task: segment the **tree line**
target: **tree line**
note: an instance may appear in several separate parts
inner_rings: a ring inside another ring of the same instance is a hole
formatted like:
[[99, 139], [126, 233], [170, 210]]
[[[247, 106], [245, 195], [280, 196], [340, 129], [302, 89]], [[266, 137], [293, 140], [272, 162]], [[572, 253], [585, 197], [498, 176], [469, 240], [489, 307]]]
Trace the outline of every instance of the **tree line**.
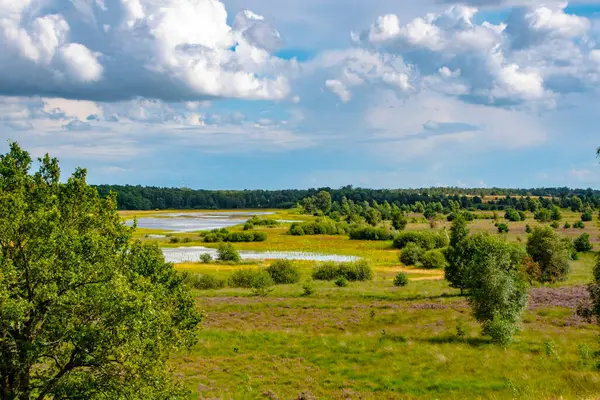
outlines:
[[[395, 206], [440, 203], [444, 207], [448, 207], [451, 201], [459, 203], [461, 208], [471, 208], [485, 210], [498, 210], [508, 208], [535, 211], [531, 208], [537, 206], [536, 201], [541, 203], [541, 208], [550, 208], [551, 204], [565, 208], [570, 206], [571, 198], [576, 197], [582, 200], [583, 204], [596, 208], [600, 205], [600, 190], [559, 188], [515, 189], [483, 188], [470, 189], [447, 187], [408, 189], [378, 189], [356, 188], [350, 185], [337, 189], [327, 187], [310, 189], [270, 190], [195, 190], [187, 188], [176, 188], [111, 185], [96, 185], [99, 195], [105, 197], [112, 192], [116, 194], [118, 208], [122, 210], [183, 209], [199, 209], [290, 208], [322, 191], [329, 193], [333, 202], [341, 203], [344, 198], [357, 203], [367, 202], [388, 203]], [[498, 198], [483, 200], [487, 196], [503, 196]]]

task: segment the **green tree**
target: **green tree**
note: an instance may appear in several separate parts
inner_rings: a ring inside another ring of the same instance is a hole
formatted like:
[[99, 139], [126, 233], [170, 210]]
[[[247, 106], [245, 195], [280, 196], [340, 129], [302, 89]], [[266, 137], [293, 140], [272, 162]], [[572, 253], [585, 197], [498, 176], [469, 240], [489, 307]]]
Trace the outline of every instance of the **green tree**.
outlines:
[[464, 273], [464, 267], [458, 247], [459, 244], [468, 237], [469, 233], [466, 221], [461, 214], [456, 214], [450, 229], [450, 245], [446, 252], [447, 264], [445, 268], [445, 279], [449, 282], [451, 287], [460, 289], [462, 295], [466, 287], [466, 283]]
[[393, 213], [392, 218], [392, 224], [393, 228], [399, 231], [401, 231], [405, 229], [408, 223], [407, 219], [402, 212], [398, 211], [397, 211]]
[[590, 235], [586, 233], [583, 233], [578, 237], [574, 240], [573, 244], [577, 252], [588, 252], [592, 251], [593, 247], [593, 246], [590, 242]]
[[86, 183], [86, 171], [78, 168], [66, 183], [60, 183], [59, 161], [46, 156], [41, 160], [38, 172], [30, 173], [32, 161], [28, 153], [12, 142], [9, 153], [0, 156], [0, 397], [7, 399], [80, 398], [90, 399], [103, 398], [161, 399], [176, 396], [180, 390], [173, 380], [165, 362], [173, 351], [194, 343], [197, 326], [201, 319], [188, 288], [170, 264], [166, 264], [159, 247], [131, 241], [132, 229], [124, 226], [116, 210], [115, 196], [104, 199]]
[[460, 282], [461, 288], [467, 289], [470, 303], [475, 317], [483, 326], [483, 333], [491, 336], [493, 341], [503, 345], [508, 344], [519, 327], [520, 318], [527, 304], [528, 288], [526, 281], [522, 278], [519, 270], [524, 258], [524, 254], [517, 246], [507, 243], [500, 238], [486, 233], [471, 236], [459, 242], [454, 251], [455, 257], [454, 261], [460, 274]]
[[582, 199], [577, 196], [573, 196], [570, 200], [569, 204], [572, 211], [574, 212], [578, 212], [582, 211], [583, 207], [583, 203]]
[[539, 265], [541, 273], [539, 281], [543, 283], [560, 281], [565, 280], [570, 270], [571, 249], [572, 245], [571, 240], [559, 234], [548, 226], [543, 227], [536, 227], [528, 237], [527, 246], [527, 251], [533, 260]]
[[316, 208], [323, 212], [325, 214], [329, 213], [331, 209], [332, 205], [332, 198], [330, 193], [326, 191], [323, 190], [318, 193], [314, 196], [314, 201]]

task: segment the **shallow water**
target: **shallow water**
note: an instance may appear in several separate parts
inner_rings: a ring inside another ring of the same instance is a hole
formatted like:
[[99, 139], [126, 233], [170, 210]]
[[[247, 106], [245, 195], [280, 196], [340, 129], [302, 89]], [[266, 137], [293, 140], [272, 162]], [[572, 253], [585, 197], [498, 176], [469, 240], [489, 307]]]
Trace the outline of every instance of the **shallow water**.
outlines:
[[[217, 213], [205, 212], [175, 213], [166, 213], [158, 214], [154, 217], [143, 217], [136, 220], [139, 228], [177, 232], [192, 232], [226, 228], [245, 223], [250, 218], [254, 215], [266, 215], [273, 214], [273, 212], [258, 212], [236, 211], [222, 212]], [[128, 220], [125, 225], [132, 226], [133, 220]]]
[[[267, 251], [263, 252], [245, 251], [240, 251], [241, 259], [246, 260], [284, 259], [316, 261], [325, 261], [346, 262], [359, 260], [359, 258], [354, 256], [349, 256], [325, 254], [321, 254], [304, 252], [291, 252]], [[214, 260], [217, 254], [216, 249], [196, 246], [193, 247], [166, 248], [162, 249], [166, 261], [174, 263], [193, 262], [198, 262], [201, 255], [205, 253], [210, 254]]]

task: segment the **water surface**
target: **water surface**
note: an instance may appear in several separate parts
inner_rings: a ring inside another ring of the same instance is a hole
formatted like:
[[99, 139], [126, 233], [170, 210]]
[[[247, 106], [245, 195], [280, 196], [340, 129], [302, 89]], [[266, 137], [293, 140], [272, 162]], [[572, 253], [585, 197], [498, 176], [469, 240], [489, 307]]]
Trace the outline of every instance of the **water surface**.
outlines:
[[[287, 259], [297, 260], [320, 261], [351, 262], [360, 259], [354, 256], [349, 256], [329, 254], [323, 254], [303, 252], [287, 251], [266, 251], [262, 252], [252, 251], [239, 251], [240, 255], [243, 260]], [[217, 253], [216, 249], [209, 248], [198, 246], [192, 247], [166, 248], [162, 249], [166, 261], [174, 263], [193, 262], [198, 262], [201, 254], [207, 253], [211, 255], [213, 259], [216, 259]]]
[[[178, 213], [163, 213], [150, 217], [137, 218], [138, 227], [146, 229], [171, 231], [177, 233], [204, 231], [216, 229], [226, 228], [245, 223], [250, 218], [254, 215], [266, 215], [275, 214], [272, 212], [227, 211], [229, 212], [200, 212]], [[126, 224], [131, 227], [134, 220], [127, 220]]]

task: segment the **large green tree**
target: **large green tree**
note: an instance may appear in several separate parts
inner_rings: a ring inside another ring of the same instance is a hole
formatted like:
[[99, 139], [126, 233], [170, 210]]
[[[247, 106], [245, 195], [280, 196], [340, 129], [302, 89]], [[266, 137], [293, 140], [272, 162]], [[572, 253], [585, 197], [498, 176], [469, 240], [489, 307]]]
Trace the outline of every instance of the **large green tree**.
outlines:
[[551, 228], [547, 226], [541, 226], [535, 228], [528, 238], [527, 243], [527, 251], [531, 257], [539, 266], [541, 274], [538, 280], [543, 283], [550, 283], [565, 280], [570, 270], [570, 263], [573, 246], [572, 241], [568, 238], [561, 235]]
[[12, 142], [9, 153], [0, 156], [0, 399], [43, 399], [47, 398], [112, 399], [163, 399], [175, 396], [180, 391], [165, 363], [172, 351], [193, 344], [201, 315], [196, 309], [192, 296], [171, 264], [166, 264], [159, 248], [132, 241], [132, 229], [124, 226], [116, 210], [116, 200], [112, 195], [105, 199], [86, 183], [86, 171], [78, 168], [65, 183], [61, 183], [58, 161], [47, 156], [39, 161], [39, 170], [31, 174], [32, 161], [28, 153]]

